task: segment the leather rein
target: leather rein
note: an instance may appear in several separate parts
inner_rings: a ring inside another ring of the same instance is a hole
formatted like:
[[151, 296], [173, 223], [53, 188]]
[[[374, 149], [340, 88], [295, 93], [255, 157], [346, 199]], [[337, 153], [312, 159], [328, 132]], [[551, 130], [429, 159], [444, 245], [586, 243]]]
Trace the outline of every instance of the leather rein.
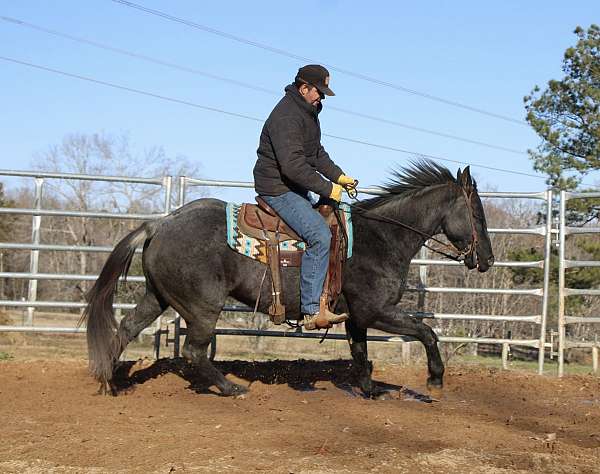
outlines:
[[[471, 241], [467, 247], [463, 250], [459, 250], [453, 245], [449, 245], [430, 234], [393, 218], [386, 217], [376, 213], [371, 210], [368, 211], [369, 215], [365, 215], [365, 210], [359, 206], [353, 204], [349, 204], [350, 207], [360, 212], [363, 217], [370, 219], [397, 225], [414, 232], [422, 236], [427, 240], [431, 240], [442, 246], [446, 251], [437, 249], [425, 243], [422, 245], [430, 250], [447, 258], [459, 262], [464, 261], [466, 257], [471, 256], [475, 253], [478, 240], [478, 235], [475, 226], [472, 204], [473, 189], [468, 193], [461, 185], [461, 190], [467, 206], [472, 236]], [[357, 181], [345, 189], [351, 198], [358, 201], [357, 197], [358, 193], [356, 187], [358, 183]], [[455, 256], [451, 252], [457, 252]]]

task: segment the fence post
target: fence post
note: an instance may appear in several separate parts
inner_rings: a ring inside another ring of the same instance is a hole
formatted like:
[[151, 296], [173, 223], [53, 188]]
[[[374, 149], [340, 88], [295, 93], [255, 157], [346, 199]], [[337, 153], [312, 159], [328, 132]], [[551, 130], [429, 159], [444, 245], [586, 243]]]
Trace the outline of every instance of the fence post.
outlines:
[[[44, 179], [39, 177], [35, 179], [35, 186], [34, 209], [38, 210], [42, 210], [42, 194]], [[34, 215], [32, 219], [32, 245], [40, 245], [41, 215]], [[37, 274], [39, 267], [39, 250], [32, 250], [30, 253], [30, 273]], [[37, 301], [37, 288], [38, 280], [34, 279], [30, 279], [28, 285], [28, 301], [33, 302]], [[33, 326], [33, 323], [35, 307], [27, 307], [27, 315], [24, 324], [29, 326]]]
[[593, 373], [598, 373], [599, 367], [599, 348], [598, 346], [594, 346], [593, 348], [592, 346], [592, 369]]
[[[418, 297], [418, 307], [419, 311], [424, 312], [425, 310], [425, 303], [426, 293], [425, 289], [427, 285], [427, 265], [419, 265], [419, 281], [418, 290], [419, 288]], [[427, 259], [428, 255], [427, 248], [423, 246], [420, 250], [419, 257], [424, 260]]]
[[507, 370], [508, 368], [508, 360], [509, 348], [509, 344], [505, 342], [505, 343], [502, 344], [502, 369]]
[[546, 212], [546, 222], [544, 254], [544, 275], [543, 286], [542, 309], [542, 315], [540, 329], [540, 337], [538, 351], [538, 374], [542, 376], [544, 367], [545, 347], [545, 342], [547, 323], [548, 310], [551, 255], [552, 229], [553, 192], [549, 188], [546, 192], [546, 199], [547, 203]]
[[187, 181], [185, 176], [180, 176], [179, 179], [178, 199], [177, 208], [181, 207], [185, 204], [186, 194], [186, 187]]
[[559, 227], [559, 277], [558, 300], [558, 376], [562, 377], [564, 373], [565, 328], [565, 298], [564, 294], [565, 280], [565, 246], [566, 234], [565, 215], [567, 195], [566, 191], [560, 191], [560, 198]]
[[[171, 212], [171, 192], [173, 185], [173, 176], [165, 176], [163, 179], [163, 186], [165, 190], [165, 210], [163, 214], [166, 216]], [[154, 342], [155, 346], [154, 357], [157, 361], [160, 353], [160, 331], [162, 328], [162, 314], [156, 318], [156, 331], [154, 334]]]

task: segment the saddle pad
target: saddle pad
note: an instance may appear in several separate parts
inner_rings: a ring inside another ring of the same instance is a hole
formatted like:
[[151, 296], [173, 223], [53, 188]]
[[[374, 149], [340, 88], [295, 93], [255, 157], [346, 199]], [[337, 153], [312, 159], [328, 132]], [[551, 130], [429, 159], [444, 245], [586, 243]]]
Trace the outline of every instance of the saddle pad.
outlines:
[[[232, 249], [241, 254], [266, 264], [267, 263], [266, 248], [264, 241], [249, 236], [241, 232], [237, 224], [238, 219], [238, 215], [241, 205], [236, 203], [229, 202], [226, 206], [227, 234], [227, 243]], [[350, 207], [346, 204], [342, 202], [340, 209], [345, 217], [348, 234], [348, 243], [347, 258], [352, 257], [353, 229]], [[281, 251], [296, 251], [305, 249], [305, 243], [302, 241], [292, 240], [284, 241], [279, 244]]]

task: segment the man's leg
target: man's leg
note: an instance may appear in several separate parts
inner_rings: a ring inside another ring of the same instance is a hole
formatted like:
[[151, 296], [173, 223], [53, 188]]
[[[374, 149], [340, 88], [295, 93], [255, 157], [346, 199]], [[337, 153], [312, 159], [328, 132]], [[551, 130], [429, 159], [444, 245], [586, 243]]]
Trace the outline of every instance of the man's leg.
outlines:
[[305, 314], [313, 315], [319, 313], [319, 299], [321, 295], [327, 271], [331, 241], [331, 233], [323, 217], [315, 210], [307, 199], [293, 192], [288, 192], [278, 196], [261, 196], [306, 243], [306, 249], [303, 255], [301, 271], [301, 311]]

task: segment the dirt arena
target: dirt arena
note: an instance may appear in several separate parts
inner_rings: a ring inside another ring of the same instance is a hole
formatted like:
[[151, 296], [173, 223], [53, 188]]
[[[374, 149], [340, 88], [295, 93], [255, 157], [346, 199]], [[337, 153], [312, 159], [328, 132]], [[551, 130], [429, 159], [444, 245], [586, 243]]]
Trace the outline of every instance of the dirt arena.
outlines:
[[[273, 472], [282, 473], [345, 472], [493, 472], [540, 472], [565, 473], [600, 472], [600, 378], [591, 376], [569, 376], [562, 380], [511, 371], [507, 372], [477, 366], [449, 368], [443, 393], [429, 393], [424, 386], [425, 368], [375, 364], [374, 379], [398, 389], [385, 400], [367, 400], [359, 396], [350, 383], [348, 361], [282, 361], [260, 362], [226, 361], [217, 364], [232, 379], [251, 387], [250, 394], [238, 399], [220, 397], [195, 376], [184, 361], [141, 361], [125, 364], [119, 376], [120, 397], [96, 396], [96, 385], [87, 374], [86, 361], [74, 359], [28, 360], [13, 359], [0, 362], [0, 473], [142, 472], [146, 473], [199, 472]], [[433, 399], [416, 395], [412, 391], [430, 395]]]

